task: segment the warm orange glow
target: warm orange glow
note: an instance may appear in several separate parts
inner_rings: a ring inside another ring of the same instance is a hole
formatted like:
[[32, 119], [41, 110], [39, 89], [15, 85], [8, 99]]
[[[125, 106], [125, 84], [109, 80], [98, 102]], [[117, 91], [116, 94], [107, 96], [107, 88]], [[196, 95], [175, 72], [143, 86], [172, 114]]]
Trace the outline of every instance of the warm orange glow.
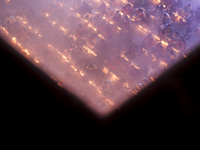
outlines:
[[144, 55], [147, 56], [148, 56], [148, 52], [144, 47], [143, 49]]
[[72, 37], [75, 42], [77, 39], [77, 37], [76, 36], [71, 34], [70, 37]]
[[76, 16], [79, 18], [81, 18], [81, 15], [78, 13], [76, 13]]
[[85, 46], [82, 47], [87, 51], [87, 53], [92, 55], [96, 57], [98, 55], [96, 53], [89, 48]]
[[58, 83], [57, 85], [62, 88], [63, 87], [61, 83]]
[[64, 4], [55, 0], [55, 2], [54, 0], [55, 4], [57, 4], [62, 7], [64, 6]]
[[155, 81], [154, 77], [150, 77], [151, 81], [155, 82], [153, 81]]
[[172, 12], [176, 18], [178, 22], [179, 21], [182, 19], [184, 23], [185, 22], [186, 24], [187, 21], [181, 16], [176, 12], [177, 13]]
[[82, 71], [80, 71], [80, 75], [83, 76], [86, 74]]
[[125, 56], [123, 52], [121, 53], [121, 57], [125, 59], [127, 61], [129, 61], [129, 59]]
[[76, 72], [79, 70], [74, 66], [72, 64], [71, 68]]
[[123, 83], [123, 85], [127, 88], [129, 88], [129, 83], [125, 82], [127, 83]]
[[57, 50], [55, 51], [62, 57], [65, 62], [69, 63], [70, 62], [68, 58], [63, 54], [59, 51]]
[[122, 29], [118, 26], [117, 25], [117, 29], [121, 31]]
[[166, 68], [168, 65], [165, 61], [161, 60], [163, 61], [160, 61], [160, 65]]
[[102, 93], [101, 88], [100, 88], [92, 81], [87, 82], [94, 87], [100, 95], [101, 93], [102, 95], [103, 91]]
[[102, 71], [104, 74], [108, 74], [109, 72], [108, 68], [104, 67], [102, 70]]
[[12, 41], [15, 45], [17, 42], [17, 38], [16, 37], [12, 37]]
[[10, 35], [9, 34], [8, 30], [4, 27], [0, 26], [0, 28], [6, 35]]
[[62, 26], [61, 25], [59, 29], [66, 34], [67, 30]]
[[29, 57], [30, 53], [28, 49], [22, 49], [23, 53], [24, 51]]
[[110, 80], [114, 82], [119, 81], [119, 77], [116, 77], [118, 76], [113, 73], [111, 71], [110, 73], [111, 77], [110, 75]]
[[158, 61], [157, 60], [156, 56], [153, 54], [151, 55], [153, 59], [151, 60], [154, 62]]
[[151, 1], [155, 4], [160, 4], [161, 2], [161, 0], [153, 0]]
[[4, 1], [8, 4], [10, 1], [11, 0], [6, 0]]
[[169, 44], [167, 42], [163, 41], [161, 41], [161, 43], [163, 47], [167, 47]]
[[[177, 42], [174, 38], [165, 36], [162, 31], [164, 30], [159, 24], [164, 21], [159, 20], [157, 13], [150, 13], [162, 5], [166, 7], [161, 0], [150, 0], [150, 4], [145, 2], [144, 5], [140, 3], [138, 7], [133, 7], [132, 1], [124, 0], [88, 0], [84, 1], [56, 0], [43, 1], [41, 5], [33, 6], [34, 3], [23, 0], [18, 1], [2, 0], [6, 7], [1, 10], [3, 12], [0, 18], [0, 35], [17, 51], [57, 82], [57, 86], [65, 88], [84, 101], [84, 103], [101, 115], [107, 114], [111, 111], [120, 107], [117, 105], [125, 102], [132, 96], [137, 95], [146, 85], [155, 81], [171, 64], [179, 59], [179, 55], [186, 58], [187, 50], [194, 43], [186, 42], [186, 50], [182, 51], [178, 48]], [[169, 14], [172, 20], [171, 24], [173, 25], [175, 33], [178, 32], [183, 36], [185, 31], [183, 23], [186, 21], [183, 16], [178, 9]], [[144, 6], [147, 16], [140, 16], [136, 11]], [[129, 16], [124, 9], [128, 3], [132, 6]], [[197, 34], [191, 34], [191, 39], [199, 40]], [[195, 26], [194, 31], [200, 32], [200, 28]], [[18, 6], [25, 9], [19, 11]], [[177, 23], [181, 20], [182, 24]], [[150, 7], [145, 7], [149, 4]], [[165, 8], [166, 13], [168, 8]]]
[[142, 26], [143, 25], [138, 25], [139, 29], [140, 29], [145, 32], [147, 33], [148, 32], [152, 32], [150, 31]]
[[153, 38], [156, 40], [160, 41], [160, 38], [158, 36], [154, 35], [153, 34]]
[[38, 65], [40, 63], [38, 59], [36, 58], [34, 58], [34, 60]]
[[174, 52], [179, 53], [180, 53], [180, 51], [173, 47], [171, 47]]
[[104, 36], [102, 34], [98, 34], [98, 37], [104, 40], [105, 40]]
[[109, 99], [106, 99], [106, 100], [112, 107], [114, 104], [114, 102]]
[[50, 14], [48, 13], [44, 13], [44, 15], [46, 18], [50, 17]]
[[131, 66], [132, 66], [138, 70], [140, 70], [140, 67], [138, 66], [133, 62], [132, 61]]

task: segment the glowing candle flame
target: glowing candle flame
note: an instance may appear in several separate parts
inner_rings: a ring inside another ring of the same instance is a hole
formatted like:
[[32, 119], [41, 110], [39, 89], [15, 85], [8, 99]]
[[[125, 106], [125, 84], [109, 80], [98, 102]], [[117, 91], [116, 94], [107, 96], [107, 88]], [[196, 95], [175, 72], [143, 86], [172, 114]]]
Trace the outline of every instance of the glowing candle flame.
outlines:
[[112, 107], [114, 104], [114, 102], [109, 99], [106, 99], [106, 100]]

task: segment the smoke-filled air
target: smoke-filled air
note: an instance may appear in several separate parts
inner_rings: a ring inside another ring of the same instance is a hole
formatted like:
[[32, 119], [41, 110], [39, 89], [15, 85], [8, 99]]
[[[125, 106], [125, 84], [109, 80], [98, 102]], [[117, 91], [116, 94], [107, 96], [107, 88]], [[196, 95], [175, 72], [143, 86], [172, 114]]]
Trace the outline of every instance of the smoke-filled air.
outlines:
[[75, 95], [91, 109], [98, 114], [102, 115], [106, 115], [120, 107], [121, 104], [125, 102], [130, 98], [138, 94], [148, 85], [153, 82], [179, 60], [188, 58], [188, 54], [200, 43], [200, 1], [194, 0], [92, 0], [45, 0], [41, 1], [29, 0], [0, 0], [0, 36], [13, 46], [21, 54], [37, 66], [49, 76], [58, 83], [59, 86], [71, 92]]

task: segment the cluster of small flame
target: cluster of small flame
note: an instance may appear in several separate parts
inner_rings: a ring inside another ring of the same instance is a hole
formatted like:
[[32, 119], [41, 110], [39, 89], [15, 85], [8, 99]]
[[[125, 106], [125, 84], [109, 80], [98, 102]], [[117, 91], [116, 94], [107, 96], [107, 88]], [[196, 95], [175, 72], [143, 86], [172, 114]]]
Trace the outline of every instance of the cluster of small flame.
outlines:
[[188, 21], [184, 20], [186, 19], [181, 16], [176, 12], [177, 13], [173, 12], [172, 15], [173, 13], [176, 18], [178, 22], [179, 21], [181, 20], [185, 23]]
[[[48, 48], [51, 50], [55, 51], [64, 61], [65, 62], [68, 64], [75, 73], [81, 75], [79, 76], [84, 77], [85, 75], [85, 73], [70, 61], [71, 60], [71, 56], [69, 55], [67, 56], [60, 51], [59, 49], [55, 48], [52, 44], [48, 44]], [[97, 89], [96, 90], [99, 95], [103, 96], [108, 103], [113, 106], [114, 104], [114, 102], [109, 99], [106, 97], [105, 97], [103, 92], [100, 86], [96, 85], [94, 81], [89, 80], [88, 82], [90, 86], [91, 85], [93, 88]], [[115, 75], [111, 73], [111, 78], [114, 80], [112, 81], [116, 80], [119, 80], [119, 78]], [[107, 71], [109, 72], [108, 68]], [[62, 85], [61, 86], [62, 88]]]
[[[76, 17], [78, 17], [82, 22], [87, 24], [87, 27], [92, 29], [93, 31], [97, 33], [98, 31], [97, 27], [96, 27], [90, 22], [88, 21], [90, 20], [84, 19], [80, 16], [82, 15], [78, 13], [75, 13]], [[100, 38], [104, 40], [105, 40], [105, 37], [101, 34], [99, 32], [98, 37]], [[71, 8], [69, 9], [72, 11], [75, 9]]]
[[[108, 70], [109, 69], [105, 67], [102, 69], [103, 73], [107, 74], [110, 73], [110, 75], [111, 75], [109, 79], [110, 79], [110, 80], [115, 82], [119, 80], [119, 77], [113, 73]], [[105, 15], [101, 18], [111, 25], [115, 25], [115, 22], [111, 19], [109, 18]], [[82, 19], [83, 22], [88, 23], [88, 27], [93, 29], [96, 32], [99, 30], [86, 19]], [[132, 61], [130, 65], [139, 70], [141, 68], [139, 67], [133, 62]], [[125, 60], [129, 62], [129, 60], [125, 55], [121, 54], [121, 57], [125, 59]], [[124, 86], [128, 88], [129, 88], [129, 84], [127, 83], [123, 83], [123, 87]], [[134, 17], [132, 18], [128, 15], [127, 14], [128, 18], [132, 21], [135, 21]], [[127, 0], [122, 0], [120, 1], [124, 3], [122, 4], [128, 4]], [[76, 13], [76, 16], [80, 19], [81, 19], [81, 15], [78, 13]], [[105, 3], [107, 8], [111, 7], [110, 6], [107, 2], [103, 2]], [[121, 27], [117, 26], [115, 27], [120, 31], [122, 30]], [[103, 39], [106, 39], [101, 35], [103, 34], [99, 34], [98, 36]], [[83, 47], [89, 52], [90, 52], [90, 49], [87, 47]], [[123, 12], [119, 11], [119, 12], [122, 16], [124, 15]], [[142, 27], [146, 32], [147, 30], [141, 26], [139, 27]], [[97, 0], [98, 3], [102, 2], [99, 0]], [[99, 12], [95, 11], [96, 14], [99, 14]], [[73, 8], [70, 9], [73, 11]], [[96, 55], [94, 54], [93, 54], [94, 56]], [[131, 3], [130, 4], [133, 6]], [[116, 11], [118, 10], [117, 8]]]
[[[156, 41], [161, 43], [164, 48], [167, 48], [169, 45], [169, 43], [165, 41], [160, 39], [158, 36], [153, 34], [152, 37], [153, 35], [154, 40], [156, 40]], [[103, 19], [107, 22], [112, 25], [115, 25], [115, 22], [106, 16], [103, 16]], [[138, 28], [142, 31], [146, 33], [150, 33], [152, 32], [141, 25], [138, 25]], [[168, 64], [163, 60], [160, 60], [160, 66], [167, 68]], [[185, 22], [187, 21], [176, 13], [173, 13], [178, 20], [182, 19], [184, 23]], [[155, 55], [152, 54], [151, 57], [152, 57], [152, 61], [155, 62], [158, 60]], [[129, 61], [129, 59], [122, 53], [121, 52], [121, 57], [125, 59], [128, 63]], [[161, 4], [161, 0], [152, 0], [154, 4]], [[136, 65], [134, 64], [136, 63], [131, 62], [131, 66], [133, 66], [137, 69], [139, 70], [141, 68]], [[180, 54], [180, 51], [173, 47], [170, 48], [174, 51], [174, 52], [178, 54], [179, 52]], [[127, 16], [131, 21], [135, 22], [135, 18], [133, 15], [132, 19], [128, 14]], [[128, 0], [119, 0], [124, 4], [130, 3], [126, 1]], [[148, 55], [148, 51], [147, 50], [143, 48], [143, 50], [145, 53], [145, 55]], [[105, 67], [103, 70], [104, 73], [108, 72], [107, 68]], [[110, 6], [106, 1], [105, 3], [107, 8], [110, 7]], [[122, 16], [124, 15], [122, 11], [119, 11], [117, 8], [116, 11], [118, 10], [119, 12]], [[124, 83], [123, 85], [128, 88], [128, 83]], [[100, 0], [95, 0], [99, 3], [102, 3], [102, 1]], [[118, 25], [117, 28], [118, 30], [122, 30], [121, 29]], [[151, 79], [152, 81], [156, 81], [155, 80], [152, 76]], [[152, 18], [156, 20], [158, 20], [153, 16], [150, 17]], [[80, 17], [80, 13], [79, 15], [76, 15]], [[162, 7], [166, 7], [165, 5]], [[95, 13], [98, 14], [98, 12]], [[130, 4], [133, 6], [131, 3]]]
[[130, 65], [131, 67], [132, 65], [135, 69], [140, 70], [140, 67], [138, 66], [133, 62], [131, 62], [130, 61], [126, 56], [124, 53], [126, 52], [122, 51], [120, 57], [121, 55], [121, 59], [122, 58], [128, 62], [130, 62]]
[[[73, 64], [72, 65], [71, 59], [72, 59], [70, 55], [69, 54], [67, 55], [62, 53], [61, 50], [60, 50], [56, 48], [51, 44], [49, 44], [47, 45], [48, 49], [49, 49], [55, 52], [63, 59], [65, 63], [68, 63], [73, 71], [77, 73], [81, 76], [83, 76], [81, 77], [85, 76], [85, 73], [80, 69]], [[68, 50], [63, 50], [66, 51]]]
[[[31, 50], [29, 50], [23, 47], [23, 46], [19, 41], [18, 43], [17, 37], [12, 37], [12, 36], [5, 27], [1, 26], [0, 27], [0, 31], [7, 36], [11, 38], [11, 41], [13, 45], [19, 47], [17, 48], [21, 48], [20, 49], [25, 55], [29, 57], [30, 55], [31, 57]], [[32, 58], [33, 58], [35, 63], [39, 63], [39, 62], [38, 58], [32, 56]]]
[[[98, 32], [97, 26], [96, 28], [89, 20], [85, 19], [82, 18], [80, 13], [79, 15], [76, 11], [75, 16], [81, 20], [81, 22], [86, 23], [88, 28], [91, 28], [94, 32]], [[110, 71], [109, 72], [108, 68], [104, 67], [102, 70], [103, 73], [106, 74], [110, 74], [109, 80], [113, 81], [114, 82], [119, 81], [119, 77]], [[101, 18], [111, 25], [116, 26], [117, 30], [121, 31], [122, 30], [121, 27], [117, 26], [114, 21], [110, 18], [109, 18], [105, 15]], [[83, 48], [88, 52], [86, 53], [90, 54], [94, 56], [97, 56], [97, 54], [92, 50], [88, 47], [84, 45]], [[138, 70], [140, 70], [140, 67], [138, 66], [133, 62], [132, 62], [129, 64]], [[142, 25], [137, 26], [145, 32], [150, 32], [150, 31], [144, 28]], [[124, 5], [128, 4], [128, 3], [132, 5], [132, 6], [134, 5], [130, 3], [125, 0], [120, 0]], [[125, 55], [121, 54], [121, 57], [125, 59], [128, 63], [129, 61], [129, 60]], [[105, 40], [105, 37], [101, 34], [99, 32], [98, 37], [100, 38], [104, 40]], [[129, 84], [126, 82], [122, 84], [124, 87], [129, 88]], [[133, 15], [132, 19], [128, 14], [127, 16], [131, 21], [135, 21], [135, 19]], [[107, 8], [111, 7], [110, 6], [110, 4], [104, 1], [104, 4], [105, 2]], [[103, 92], [98, 89], [101, 89], [96, 87], [98, 86], [92, 86], [95, 87], [99, 93]], [[117, 8], [116, 11], [118, 10], [119, 12], [122, 16], [124, 15], [122, 11], [119, 11]], [[45, 16], [48, 17], [51, 15], [49, 13], [45, 13]], [[101, 3], [103, 2], [100, 0], [96, 0], [96, 2]], [[96, 11], [93, 13], [98, 14], [100, 13]], [[69, 9], [72, 11], [74, 11], [74, 9], [72, 8]], [[133, 91], [134, 94], [137, 94], [135, 93], [137, 92]], [[92, 83], [94, 83], [93, 81]]]
[[[152, 35], [155, 41], [156, 40], [158, 42], [160, 42], [164, 48], [167, 48], [169, 45], [169, 43], [160, 39], [157, 35]], [[170, 48], [174, 51], [174, 52], [178, 54], [179, 52], [180, 54], [180, 51], [173, 47]]]
[[[81, 77], [85, 77], [85, 73], [75, 65], [71, 63], [71, 56], [63, 53], [52, 45], [53, 44], [49, 44], [47, 45], [49, 49], [53, 50], [62, 58], [64, 62], [68, 64], [75, 73], [80, 75]], [[6, 35], [11, 37], [12, 43], [18, 46], [21, 50], [24, 53], [28, 56], [31, 56], [31, 50], [25, 49], [19, 41], [18, 43], [17, 37], [12, 37], [6, 28], [2, 26], [0, 26], [1, 31]], [[57, 27], [62, 32], [66, 35], [67, 34], [67, 30], [64, 26], [60, 25], [59, 24], [58, 22], [54, 20], [50, 20], [50, 14], [48, 13], [43, 13], [44, 17], [49, 19], [49, 23], [50, 22], [52, 26]], [[42, 37], [42, 35], [35, 29], [23, 18], [19, 16], [15, 17], [25, 26], [29, 29], [30, 32], [35, 33], [38, 37]], [[103, 95], [103, 92], [101, 87], [95, 84], [95, 82], [90, 80], [89, 82], [88, 80], [89, 85], [90, 85], [95, 88], [98, 93], [99, 94], [105, 97], [105, 99], [109, 104], [113, 106], [114, 102], [107, 98]], [[111, 82], [116, 82], [120, 80], [118, 76], [112, 72], [106, 67], [103, 67], [102, 72], [105, 74], [109, 75], [109, 80], [113, 81]], [[98, 32], [98, 31], [97, 27], [96, 27], [86, 19], [82, 19], [81, 16], [80, 14], [76, 13], [76, 16], [81, 19], [83, 22], [87, 23], [88, 28], [91, 28], [94, 32]], [[139, 70], [141, 68], [134, 63], [135, 62], [129, 62], [131, 61], [123, 54], [125, 53], [121, 53], [121, 57], [125, 59], [126, 61], [131, 63], [130, 64], [130, 65]], [[87, 53], [92, 55], [96, 57], [97, 55], [93, 50], [86, 45], [85, 46], [84, 44], [83, 49], [85, 49]], [[153, 35], [154, 39], [161, 42], [164, 47], [167, 47], [169, 44], [167, 42], [160, 40], [159, 36]], [[115, 22], [111, 19], [106, 16], [103, 16], [102, 19], [103, 19], [107, 22], [112, 25], [115, 25]], [[138, 25], [139, 29], [140, 29], [145, 32], [150, 32], [149, 30], [140, 25]], [[162, 61], [160, 63], [161, 66], [167, 67], [168, 65], [166, 62]], [[53, 1], [61, 7], [65, 6], [61, 3], [62, 2], [57, 1]], [[123, 87], [129, 88], [129, 84], [130, 83], [127, 82], [123, 83]], [[102, 34], [98, 34], [98, 38], [105, 39], [103, 35]], [[78, 38], [74, 35], [68, 35], [70, 36], [75, 40]], [[35, 63], [39, 63], [39, 60], [37, 58], [34, 58]], [[129, 3], [125, 0], [120, 1], [124, 4]], [[152, 54], [153, 61], [156, 61], [156, 57]], [[147, 56], [148, 55], [148, 51], [144, 49], [143, 50]], [[153, 0], [157, 3], [160, 3], [160, 0]], [[128, 16], [132, 21], [135, 21], [135, 19]], [[117, 29], [120, 30], [122, 29], [120, 27], [116, 25]], [[174, 48], [173, 49], [176, 53], [180, 52]], [[109, 3], [105, 3], [107, 7], [110, 7]], [[6, 4], [10, 2], [10, 0], [6, 0]], [[125, 15], [121, 12], [120, 10], [120, 15]], [[101, 0], [96, 0], [97, 2], [101, 2]], [[136, 94], [134, 91], [132, 92]], [[176, 17], [178, 17], [177, 14]], [[152, 80], [154, 80], [153, 77]]]
[[138, 28], [147, 33], [151, 33], [152, 32], [141, 25], [138, 25]]
[[42, 33], [41, 35], [38, 30], [33, 28], [28, 22], [27, 20], [20, 16], [16, 16], [16, 18], [20, 23], [21, 25], [26, 27], [30, 32], [38, 36], [38, 37], [42, 37]]
[[[61, 51], [55, 48], [52, 44], [48, 44], [48, 48], [55, 51], [59, 55], [60, 55], [61, 58], [67, 63], [68, 63], [73, 71], [83, 77], [85, 76], [85, 73], [77, 67], [77, 66], [69, 64], [71, 63], [70, 59], [72, 58], [69, 56], [64, 55], [66, 54], [61, 53]], [[91, 86], [95, 88], [99, 95], [103, 96], [108, 103], [112, 106], [114, 105], [114, 102], [108, 98], [107, 98], [104, 96], [100, 86], [97, 86], [94, 81], [88, 81], [88, 82]], [[97, 54], [88, 47], [85, 44], [83, 47], [87, 52], [89, 54], [94, 55], [92, 56], [97, 56]], [[116, 75], [108, 70], [106, 71], [110, 72], [110, 77], [109, 79], [114, 82], [114, 81], [118, 81], [119, 79]], [[93, 28], [96, 33], [97, 31], [97, 29], [90, 23], [88, 23], [88, 27], [91, 28]], [[50, 14], [48, 13], [44, 13], [44, 16], [47, 18], [51, 17], [50, 16]], [[77, 37], [74, 35], [69, 35], [75, 40], [77, 40]], [[50, 21], [51, 24], [53, 22], [52, 26], [53, 24], [53, 26], [58, 23], [56, 22]], [[100, 34], [98, 35], [99, 37], [104, 39], [104, 37]], [[80, 17], [79, 14], [76, 13], [76, 16], [79, 17]], [[86, 22], [87, 22], [87, 20], [83, 20]], [[63, 86], [61, 85], [60, 85], [61, 87]]]
[[[45, 18], [49, 18], [49, 21], [52, 25], [53, 26], [55, 27], [56, 24], [58, 26], [60, 31], [62, 31], [64, 35], [65, 35], [69, 34], [67, 33], [68, 29], [64, 28], [63, 25], [58, 25], [60, 24], [56, 21], [51, 20], [50, 17], [51, 15], [50, 14], [46, 12], [46, 13], [43, 14]], [[83, 49], [85, 49], [87, 53], [96, 57], [97, 56], [96, 52], [95, 52], [91, 49], [85, 45], [84, 44]], [[77, 36], [76, 36], [72, 34], [68, 35], [75, 41], [78, 39]], [[96, 28], [95, 29], [93, 25], [89, 23], [88, 26], [88, 27], [93, 28], [94, 28], [94, 31], [98, 30]], [[104, 38], [102, 35], [99, 35], [99, 37]]]
[[[180, 21], [181, 20], [185, 23], [188, 21], [184, 20], [186, 19], [181, 16], [176, 12], [172, 12], [172, 14], [176, 17], [177, 21]], [[162, 4], [161, 0], [152, 0], [153, 3], [159, 5], [157, 4], [162, 5], [163, 5], [164, 9], [166, 6], [167, 5]], [[152, 16], [151, 17], [154, 19], [157, 19]]]
[[[115, 26], [117, 29], [117, 30], [121, 31], [123, 29], [121, 27], [116, 25], [114, 21], [110, 18], [106, 17], [106, 15], [104, 15], [103, 18], [106, 22], [110, 24]], [[121, 3], [123, 3], [123, 5], [130, 4], [132, 6], [134, 5], [126, 0], [120, 0]], [[128, 15], [126, 15], [130, 20], [134, 22], [135, 21], [135, 17], [134, 16], [132, 17]], [[119, 13], [122, 17], [124, 14], [124, 13], [118, 9], [116, 8], [115, 9], [115, 10], [120, 12]], [[110, 6], [110, 4], [106, 2], [105, 2], [104, 2], [107, 8], [108, 10]]]
[[[50, 18], [50, 14], [47, 12], [43, 14], [45, 18], [48, 18], [48, 20], [52, 26], [56, 27], [58, 27], [58, 31], [59, 29], [63, 34], [67, 34], [67, 29], [62, 25], [58, 25], [59, 23], [55, 20], [51, 20]], [[56, 26], [56, 25], [57, 25], [58, 26]]]
[[107, 98], [103, 95], [102, 95], [103, 93], [100, 87], [99, 87], [92, 81], [88, 81], [89, 84], [97, 90], [99, 94], [104, 97], [107, 102], [112, 106], [114, 105], [114, 102], [108, 98]]
[[119, 77], [108, 69], [109, 68], [105, 67], [102, 69], [102, 72], [105, 74], [109, 74], [110, 75], [109, 80], [113, 81], [111, 82], [115, 82], [119, 81]]

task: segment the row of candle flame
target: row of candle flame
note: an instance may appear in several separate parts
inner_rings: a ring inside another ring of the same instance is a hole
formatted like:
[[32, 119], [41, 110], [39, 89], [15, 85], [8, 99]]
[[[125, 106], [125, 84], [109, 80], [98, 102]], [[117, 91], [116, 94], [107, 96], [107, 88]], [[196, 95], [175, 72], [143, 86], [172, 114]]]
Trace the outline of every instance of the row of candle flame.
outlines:
[[[13, 44], [17, 45], [21, 50], [24, 53], [28, 56], [31, 56], [31, 50], [25, 49], [19, 41], [18, 43], [17, 37], [12, 37], [12, 36], [6, 28], [2, 26], [0, 26], [0, 28], [4, 33], [5, 34], [10, 37]], [[39, 38], [43, 37], [39, 32], [30, 25], [28, 23], [25, 19], [19, 16], [15, 17], [24, 25], [28, 28], [30, 32], [34, 32]], [[53, 47], [52, 44], [48, 44], [48, 47], [54, 49], [55, 51], [65, 62], [70, 64], [70, 61], [71, 57], [64, 54], [59, 50]], [[107, 67], [103, 67], [102, 72], [105, 74], [110, 74], [110, 78], [109, 79], [114, 82], [119, 81], [119, 77], [110, 71]], [[89, 84], [96, 89], [99, 94], [103, 95], [103, 93], [101, 89], [101, 87], [96, 85], [95, 82], [90, 80], [91, 81], [88, 81]], [[85, 74], [84, 72], [74, 65], [70, 65], [73, 71], [79, 74], [83, 77]], [[94, 56], [98, 56], [97, 55], [95, 52], [85, 45], [82, 47], [88, 52], [86, 53], [90, 54]], [[87, 20], [85, 18], [84, 22], [87, 23], [89, 28], [93, 29], [94, 32], [98, 32], [98, 29]], [[114, 21], [107, 18], [105, 17], [107, 16], [103, 16], [103, 19], [109, 23], [109, 24], [113, 25], [115, 24]], [[65, 34], [67, 34], [67, 30], [64, 26], [60, 25], [62, 26], [58, 26], [60, 31], [61, 31]], [[109, 99], [105, 97], [106, 101], [111, 105], [114, 105], [114, 102]], [[140, 25], [137, 26], [145, 32], [150, 32], [142, 26]], [[125, 59], [128, 63], [129, 61], [129, 59], [123, 54], [121, 54], [121, 57]], [[49, 21], [54, 27], [56, 23], [57, 25], [57, 22], [52, 20], [49, 20]], [[140, 69], [140, 67], [139, 67], [132, 62], [131, 61], [131, 65], [135, 67], [136, 69]], [[126, 82], [122, 84], [127, 88], [129, 88], [129, 84], [130, 83]], [[54, 2], [60, 5], [60, 7], [62, 7], [65, 5], [60, 2], [56, 1]], [[45, 17], [49, 19], [50, 15], [49, 13], [44, 13]], [[163, 41], [160, 42], [165, 46], [168, 46], [168, 43]], [[36, 63], [40, 63], [40, 61], [35, 57], [34, 56], [34, 60]], [[101, 39], [105, 39], [102, 34], [98, 34], [98, 35]], [[158, 40], [161, 40], [155, 34], [153, 37]], [[74, 35], [70, 35], [72, 36], [75, 41], [78, 38]], [[166, 66], [168, 65], [166, 63], [162, 61], [161, 63]], [[121, 30], [121, 29], [118, 25], [116, 29]], [[80, 14], [77, 13], [76, 15], [80, 18]], [[11, 2], [9, 1], [11, 0], [6, 0], [7, 3]], [[126, 3], [128, 1], [123, 1], [123, 3]], [[123, 15], [123, 14], [121, 11], [120, 13]], [[133, 93], [136, 93], [134, 90]], [[108, 4], [107, 2], [107, 6], [109, 6]]]

